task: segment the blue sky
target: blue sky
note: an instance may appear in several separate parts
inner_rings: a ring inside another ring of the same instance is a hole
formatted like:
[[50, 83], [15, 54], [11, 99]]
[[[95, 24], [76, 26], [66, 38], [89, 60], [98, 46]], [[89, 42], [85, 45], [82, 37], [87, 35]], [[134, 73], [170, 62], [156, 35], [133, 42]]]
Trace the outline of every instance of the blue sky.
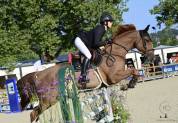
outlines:
[[[139, 29], [143, 29], [149, 24], [152, 26], [150, 27], [155, 26], [158, 32], [158, 30], [160, 30], [156, 25], [156, 20], [155, 16], [150, 14], [149, 11], [149, 10], [153, 8], [153, 6], [157, 5], [160, 2], [157, 0], [129, 0], [127, 3], [128, 8], [129, 8], [128, 12], [125, 12], [123, 15], [124, 22], [125, 24], [129, 24], [131, 23], [137, 26], [136, 27], [139, 31]], [[151, 28], [150, 28], [149, 32], [153, 32], [155, 31]]]

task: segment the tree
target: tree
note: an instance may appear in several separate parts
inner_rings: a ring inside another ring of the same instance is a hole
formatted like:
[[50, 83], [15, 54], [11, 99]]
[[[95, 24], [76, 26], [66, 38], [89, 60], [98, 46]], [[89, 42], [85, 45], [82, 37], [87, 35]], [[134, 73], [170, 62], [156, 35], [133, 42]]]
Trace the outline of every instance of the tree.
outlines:
[[122, 21], [122, 16], [123, 12], [127, 11], [126, 4], [127, 0], [73, 0], [0, 0], [0, 45], [1, 49], [0, 56], [0, 66], [5, 66], [10, 65], [19, 61], [37, 58], [42, 56], [47, 49], [53, 56], [56, 52], [56, 49], [61, 49], [57, 52], [64, 52], [72, 48], [72, 44], [71, 41], [78, 31], [82, 29], [88, 30], [95, 26], [99, 21], [98, 19], [103, 11], [108, 11], [113, 14], [117, 24]]
[[159, 4], [155, 6], [154, 7], [154, 8], [150, 10], [150, 13], [156, 15], [156, 18], [159, 26], [161, 26], [162, 22], [163, 23], [167, 26], [171, 26], [173, 24], [177, 24], [178, 20], [178, 1], [176, 0], [159, 0]]
[[0, 29], [0, 66], [7, 67], [11, 69], [13, 69], [14, 66], [15, 68], [15, 61], [22, 61], [28, 59], [32, 59], [36, 57], [35, 53], [30, 50], [30, 46], [26, 40], [27, 40], [28, 36], [28, 34], [26, 34], [23, 32], [18, 31], [15, 27], [12, 27], [12, 29], [7, 31]]
[[158, 32], [159, 37], [160, 39], [160, 43], [163, 45], [169, 45], [173, 46], [178, 45], [178, 39], [177, 41], [176, 37], [178, 34], [178, 30], [172, 29], [168, 27], [166, 28], [160, 32]]
[[[158, 33], [152, 33], [151, 35], [151, 39], [152, 37], [153, 41], [155, 41], [159, 39], [160, 43], [160, 44], [165, 45], [172, 45], [173, 46], [178, 45], [178, 39], [177, 41], [176, 37], [178, 34], [178, 30], [169, 28], [170, 27], [167, 27], [161, 31], [156, 32]], [[153, 45], [156, 46], [156, 44]], [[156, 43], [158, 42], [153, 42]]]

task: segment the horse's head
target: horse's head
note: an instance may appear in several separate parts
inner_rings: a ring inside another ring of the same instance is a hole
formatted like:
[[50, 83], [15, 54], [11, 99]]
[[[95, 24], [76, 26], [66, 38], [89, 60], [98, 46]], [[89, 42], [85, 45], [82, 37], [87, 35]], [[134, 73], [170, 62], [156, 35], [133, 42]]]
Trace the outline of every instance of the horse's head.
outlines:
[[149, 25], [143, 30], [141, 30], [137, 31], [134, 25], [130, 24], [131, 25], [121, 25], [117, 30], [113, 37], [113, 41], [112, 45], [109, 45], [110, 46], [108, 49], [108, 45], [106, 47], [106, 51], [111, 55], [119, 56], [120, 57], [125, 58], [126, 53], [128, 53], [128, 51], [134, 48], [137, 48], [145, 57], [148, 62], [153, 62], [154, 58], [154, 54], [153, 43], [148, 33], [149, 27], [151, 25]]
[[140, 38], [139, 40], [135, 42], [135, 48], [136, 48], [141, 52], [143, 53], [147, 61], [152, 63], [154, 59], [154, 55], [153, 42], [150, 37], [148, 32], [149, 28], [150, 25], [149, 25], [143, 30], [139, 30], [139, 34]]

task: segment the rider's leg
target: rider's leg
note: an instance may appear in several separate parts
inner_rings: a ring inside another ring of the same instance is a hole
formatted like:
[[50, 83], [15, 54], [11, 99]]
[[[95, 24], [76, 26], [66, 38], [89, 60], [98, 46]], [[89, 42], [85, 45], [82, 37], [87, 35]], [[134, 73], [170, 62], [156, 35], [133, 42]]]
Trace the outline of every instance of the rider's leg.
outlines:
[[88, 81], [89, 81], [89, 78], [87, 78], [87, 71], [89, 67], [90, 61], [89, 59], [85, 57], [83, 61], [83, 63], [81, 67], [81, 71], [82, 81], [85, 81], [83, 82]]
[[75, 42], [74, 40], [75, 45], [80, 51], [83, 55], [89, 59], [91, 59], [92, 56], [88, 48], [87, 47], [79, 37], [76, 37]]
[[76, 37], [75, 42], [74, 40], [75, 45], [85, 57], [82, 63], [81, 71], [82, 81], [88, 80], [87, 79], [86, 77], [87, 73], [86, 74], [90, 61], [90, 60], [92, 56], [89, 50], [83, 42], [79, 37]]

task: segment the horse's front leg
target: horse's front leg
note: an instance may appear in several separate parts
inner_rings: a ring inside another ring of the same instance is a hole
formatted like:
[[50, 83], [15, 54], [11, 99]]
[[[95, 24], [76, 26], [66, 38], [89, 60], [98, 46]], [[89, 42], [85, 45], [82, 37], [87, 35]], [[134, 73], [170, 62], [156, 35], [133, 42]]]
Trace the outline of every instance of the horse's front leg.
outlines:
[[55, 95], [54, 97], [51, 95], [52, 98], [41, 98], [39, 101], [39, 105], [38, 106], [34, 108], [30, 115], [31, 121], [31, 123], [34, 121], [35, 121], [35, 122], [39, 120], [39, 118], [40, 114], [41, 114], [47, 109], [53, 105], [57, 103], [57, 100]]
[[134, 74], [135, 71], [132, 69], [123, 70], [125, 69], [121, 70], [117, 70], [116, 72], [111, 72], [109, 75], [109, 82], [110, 80], [111, 84], [114, 84], [119, 82], [124, 79], [125, 79]]
[[131, 80], [129, 81], [128, 88], [134, 88], [138, 80], [139, 74], [138, 70], [134, 69], [133, 70], [132, 76], [133, 75]]

